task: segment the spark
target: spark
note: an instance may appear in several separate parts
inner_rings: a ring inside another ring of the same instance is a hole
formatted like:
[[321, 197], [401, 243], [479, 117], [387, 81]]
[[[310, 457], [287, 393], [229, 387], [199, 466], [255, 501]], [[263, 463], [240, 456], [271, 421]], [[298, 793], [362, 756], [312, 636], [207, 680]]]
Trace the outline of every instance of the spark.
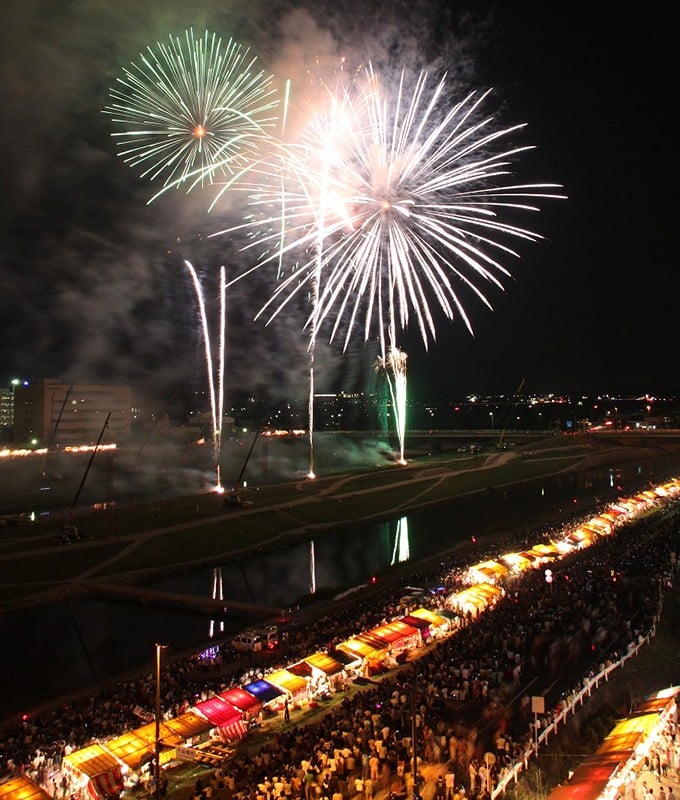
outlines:
[[272, 77], [259, 67], [256, 57], [234, 40], [225, 41], [207, 31], [197, 38], [189, 28], [183, 38], [170, 36], [168, 43], [158, 42], [155, 49], [150, 46], [140, 56], [139, 62], [126, 67], [109, 94], [112, 102], [104, 110], [121, 130], [112, 133], [120, 149], [118, 154], [132, 167], [142, 167], [141, 177], [162, 181], [163, 187], [148, 202], [153, 201], [171, 187], [186, 186], [187, 191], [217, 181], [229, 183], [247, 170], [259, 146], [267, 140], [276, 121], [277, 94]]

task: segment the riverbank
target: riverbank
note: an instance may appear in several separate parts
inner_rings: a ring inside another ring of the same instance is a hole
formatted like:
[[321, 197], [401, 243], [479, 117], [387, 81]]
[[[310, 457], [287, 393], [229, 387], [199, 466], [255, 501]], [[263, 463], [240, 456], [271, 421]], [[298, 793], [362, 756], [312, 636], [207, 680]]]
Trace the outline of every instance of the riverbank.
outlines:
[[[573, 436], [539, 440], [524, 449], [473, 455], [431, 456], [412, 461], [405, 467], [392, 465], [273, 486], [264, 486], [241, 493], [241, 505], [225, 504], [225, 496], [212, 492], [131, 507], [112, 508], [80, 515], [75, 519], [82, 537], [79, 542], [65, 546], [57, 543], [63, 521], [53, 519], [44, 524], [4, 530], [0, 542], [0, 560], [4, 566], [0, 581], [0, 613], [86, 595], [96, 591], [97, 580], [137, 585], [229, 559], [273, 549], [297, 538], [301, 540], [365, 521], [395, 518], [413, 510], [455, 502], [472, 505], [482, 497], [480, 517], [497, 531], [512, 528], [516, 521], [497, 500], [504, 488], [564, 473], [576, 473], [593, 465], [615, 467], [630, 460], [651, 461], [662, 459], [680, 461], [680, 440], [652, 444], [643, 438], [621, 444], [615, 441]], [[544, 504], [540, 514], [562, 512]]]

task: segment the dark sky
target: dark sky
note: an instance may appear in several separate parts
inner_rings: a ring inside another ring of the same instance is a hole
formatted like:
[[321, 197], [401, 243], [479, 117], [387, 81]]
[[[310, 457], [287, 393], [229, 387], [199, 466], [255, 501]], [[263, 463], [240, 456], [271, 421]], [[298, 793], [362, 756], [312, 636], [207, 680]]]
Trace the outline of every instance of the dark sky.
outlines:
[[[437, 320], [437, 343], [426, 353], [413, 330], [403, 336], [413, 393], [425, 399], [456, 398], [471, 392], [512, 393], [524, 378], [524, 391], [680, 393], [680, 379], [675, 370], [677, 271], [670, 262], [672, 148], [671, 21], [644, 11], [612, 13], [610, 5], [545, 3], [311, 2], [304, 4], [206, 0], [198, 9], [183, 0], [71, 0], [56, 5], [50, 0], [28, 0], [5, 7], [0, 35], [2, 214], [0, 218], [0, 379], [57, 377], [66, 381], [132, 383], [137, 397], [164, 398], [179, 385], [204, 386], [201, 343], [192, 291], [181, 259], [188, 258], [210, 277], [223, 262], [233, 274], [239, 262], [230, 242], [200, 238], [220, 228], [200, 194], [167, 196], [147, 207], [152, 188], [115, 155], [110, 119], [101, 112], [116, 76], [144, 47], [191, 28], [212, 30], [252, 46], [267, 70], [292, 73], [317, 59], [331, 65], [339, 57], [397, 68], [446, 68], [459, 90], [493, 87], [502, 122], [527, 122], [526, 138], [538, 147], [522, 164], [522, 180], [561, 183], [569, 199], [544, 204], [530, 224], [546, 239], [519, 245], [521, 260], [507, 264], [512, 274], [503, 293], [489, 293], [494, 312], [474, 302], [467, 308], [476, 334], [472, 338], [460, 321]], [[265, 329], [250, 319], [271, 289], [270, 275], [242, 282], [230, 298], [227, 389], [305, 396], [307, 339], [300, 331], [302, 315], [293, 313]], [[371, 363], [358, 340], [344, 356], [332, 347], [319, 347], [319, 389], [361, 388]]]

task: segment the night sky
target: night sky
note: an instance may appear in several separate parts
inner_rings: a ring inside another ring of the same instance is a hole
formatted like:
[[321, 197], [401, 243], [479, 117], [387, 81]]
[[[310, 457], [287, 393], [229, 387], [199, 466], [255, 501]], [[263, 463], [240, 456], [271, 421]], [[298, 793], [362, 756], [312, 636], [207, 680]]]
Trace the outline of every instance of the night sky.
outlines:
[[[4, 7], [0, 36], [2, 107], [0, 251], [0, 385], [16, 378], [131, 384], [139, 402], [164, 399], [180, 385], [205, 386], [200, 335], [192, 290], [181, 260], [188, 257], [210, 279], [224, 263], [232, 276], [241, 263], [233, 243], [207, 236], [225, 226], [220, 214], [208, 215], [205, 195], [176, 193], [147, 206], [153, 188], [115, 155], [111, 119], [102, 113], [111, 85], [145, 47], [191, 28], [211, 30], [249, 45], [273, 74], [297, 74], [317, 60], [328, 68], [342, 56], [355, 65], [369, 61], [387, 69], [445, 69], [460, 92], [491, 87], [500, 122], [527, 123], [524, 139], [537, 146], [517, 170], [523, 181], [561, 183], [568, 200], [546, 202], [530, 224], [545, 240], [517, 245], [522, 259], [506, 263], [512, 275], [503, 292], [489, 291], [493, 312], [473, 300], [466, 306], [474, 328], [473, 338], [461, 322], [437, 318], [437, 341], [426, 354], [414, 329], [403, 335], [412, 393], [422, 399], [455, 399], [469, 393], [513, 393], [524, 380], [524, 392], [680, 394], [675, 354], [677, 277], [670, 255], [674, 91], [671, 87], [671, 21], [644, 11], [626, 12], [609, 4], [366, 2], [287, 3], [165, 0], [68, 0], [25, 0]], [[306, 337], [301, 331], [304, 308], [294, 307], [267, 329], [251, 319], [272, 288], [271, 273], [240, 282], [229, 297], [227, 390], [302, 398], [306, 392]], [[317, 353], [318, 391], [365, 389], [372, 359], [357, 338], [345, 355], [323, 343]]]

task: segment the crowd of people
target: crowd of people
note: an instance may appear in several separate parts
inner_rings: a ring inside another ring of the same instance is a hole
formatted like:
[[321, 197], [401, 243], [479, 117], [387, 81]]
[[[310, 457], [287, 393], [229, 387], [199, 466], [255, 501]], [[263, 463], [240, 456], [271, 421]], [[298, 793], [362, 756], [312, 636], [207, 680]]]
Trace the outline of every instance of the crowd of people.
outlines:
[[[285, 797], [297, 800], [369, 800], [380, 791], [402, 797], [413, 790], [413, 780], [428, 780], [429, 790], [438, 798], [489, 797], [500, 774], [519, 758], [532, 734], [529, 696], [521, 687], [545, 688], [547, 716], [575, 686], [651, 629], [664, 587], [671, 581], [680, 528], [674, 506], [619, 528], [615, 535], [599, 538], [593, 545], [552, 564], [554, 582], [546, 584], [542, 570], [532, 570], [504, 581], [505, 596], [485, 613], [461, 616], [457, 630], [399, 668], [364, 682], [308, 725], [300, 714], [277, 722], [254, 748], [249, 736], [236, 748], [235, 755], [194, 787], [195, 800], [272, 800]], [[96, 740], [103, 740], [140, 726], [139, 709], [154, 709], [155, 676], [148, 675], [60, 705], [49, 712], [6, 724], [0, 732], [0, 775], [26, 774], [61, 799], [70, 792], [58, 770], [65, 755]], [[393, 582], [318, 617], [290, 621], [276, 666], [286, 666], [316, 650], [332, 648], [335, 642], [405, 613], [402, 582]], [[178, 716], [199, 701], [265, 674], [264, 663], [248, 664], [219, 655], [210, 661], [194, 658], [163, 665], [161, 705], [166, 718]], [[410, 577], [411, 582], [443, 584], [447, 593], [429, 595], [428, 603], [435, 608], [463, 585], [466, 567], [476, 556], [493, 557], [523, 541], [495, 541], [491, 554], [479, 543]], [[530, 531], [524, 544], [535, 544], [539, 532]]]

